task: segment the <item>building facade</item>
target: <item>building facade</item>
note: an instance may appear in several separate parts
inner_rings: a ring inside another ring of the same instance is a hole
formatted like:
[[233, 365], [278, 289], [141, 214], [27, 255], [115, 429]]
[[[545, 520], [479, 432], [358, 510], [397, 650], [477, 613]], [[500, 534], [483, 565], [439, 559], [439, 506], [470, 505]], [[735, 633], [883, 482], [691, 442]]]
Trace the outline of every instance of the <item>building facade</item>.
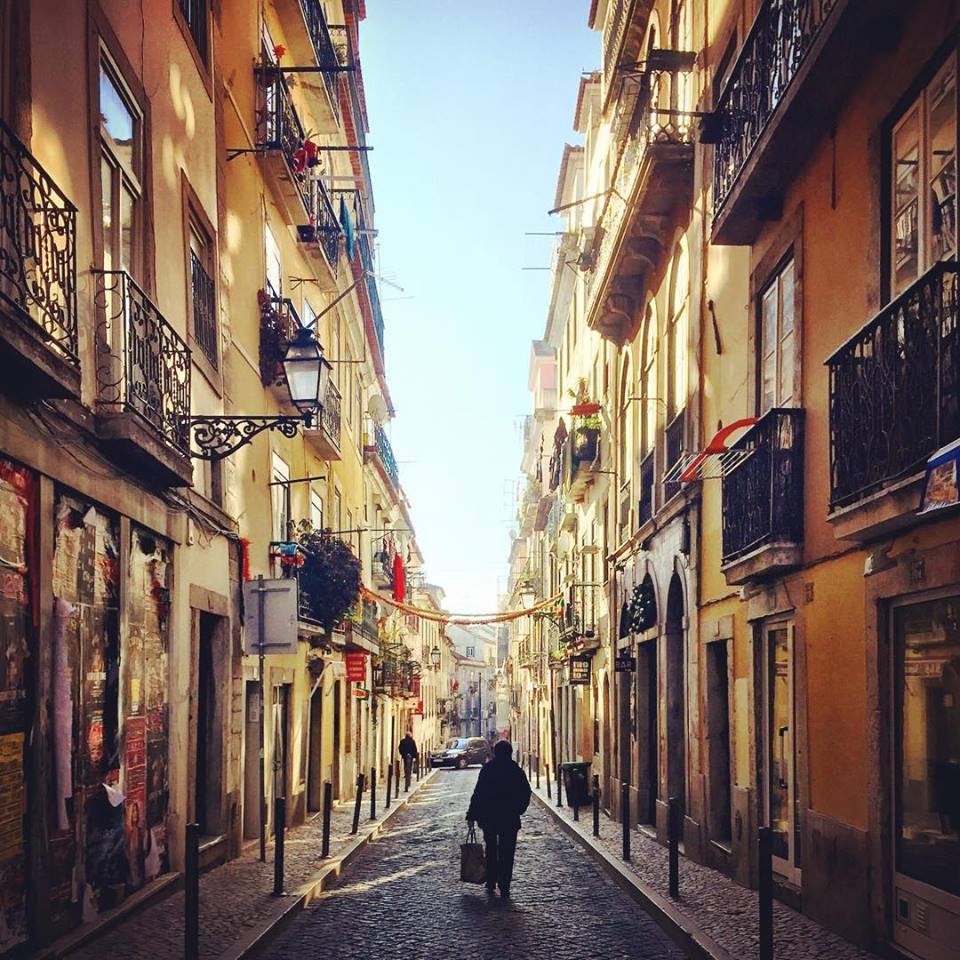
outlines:
[[[668, 798], [680, 804], [685, 855], [755, 885], [757, 827], [772, 828], [777, 895], [857, 943], [920, 958], [958, 957], [960, 847], [957, 843], [957, 612], [960, 594], [954, 444], [960, 437], [957, 409], [956, 177], [958, 12], [949, 3], [598, 1], [588, 15], [602, 37], [602, 68], [582, 81], [574, 118], [584, 144], [564, 149], [556, 203], [566, 224], [558, 242], [543, 361], [556, 366], [557, 414], [525, 437], [519, 535], [511, 553], [511, 603], [566, 592], [557, 646], [532, 644], [544, 662], [557, 650], [553, 700], [527, 681], [519, 711], [556, 709], [552, 759], [592, 759], [608, 809], [619, 817], [621, 789], [626, 784], [632, 821], [666, 839]], [[527, 638], [551, 625], [517, 626], [511, 667], [521, 668]], [[587, 681], [573, 694], [561, 691], [575, 677]]]

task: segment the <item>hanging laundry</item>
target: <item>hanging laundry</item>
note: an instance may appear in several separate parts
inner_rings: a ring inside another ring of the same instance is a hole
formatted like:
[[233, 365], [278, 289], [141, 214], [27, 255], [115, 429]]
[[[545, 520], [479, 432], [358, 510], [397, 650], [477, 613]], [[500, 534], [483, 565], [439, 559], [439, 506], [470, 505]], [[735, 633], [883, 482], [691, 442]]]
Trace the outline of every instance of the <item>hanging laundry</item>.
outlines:
[[343, 196], [341, 194], [340, 203], [339, 219], [343, 229], [346, 241], [346, 248], [348, 259], [352, 260], [354, 256], [355, 241], [354, 238], [354, 230], [348, 207]]
[[393, 596], [395, 601], [403, 603], [405, 596], [405, 576], [403, 560], [399, 551], [395, 553], [393, 563]]

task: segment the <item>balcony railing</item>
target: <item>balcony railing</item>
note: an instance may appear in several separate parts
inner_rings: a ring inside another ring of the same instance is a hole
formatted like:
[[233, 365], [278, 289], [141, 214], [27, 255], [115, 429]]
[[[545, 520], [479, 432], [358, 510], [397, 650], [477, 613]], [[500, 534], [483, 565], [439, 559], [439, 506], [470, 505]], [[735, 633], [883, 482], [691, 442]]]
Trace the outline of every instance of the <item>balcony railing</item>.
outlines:
[[341, 396], [339, 390], [332, 381], [328, 381], [323, 401], [321, 416], [321, 425], [323, 430], [338, 449], [341, 442]]
[[190, 413], [191, 352], [185, 341], [167, 321], [144, 292], [125, 271], [94, 271], [96, 283], [97, 330], [96, 335], [96, 365], [97, 399], [100, 407], [111, 412], [133, 412], [145, 421], [169, 444], [185, 455], [189, 453], [189, 431], [186, 419]]
[[321, 179], [313, 173], [304, 151], [304, 146], [308, 138], [293, 103], [288, 83], [277, 67], [257, 67], [255, 73], [258, 93], [255, 136], [257, 150], [266, 153], [276, 151], [284, 157], [286, 177], [295, 188], [308, 218], [308, 223], [297, 224], [301, 240], [319, 244], [335, 277], [338, 265], [341, 227], [328, 193]]
[[746, 163], [836, 4], [838, 0], [765, 0], [759, 11], [717, 106], [717, 112], [723, 120], [720, 138], [715, 148], [714, 171], [714, 216], [721, 210]]
[[589, 472], [594, 464], [598, 463], [600, 454], [600, 430], [596, 427], [578, 426], [573, 428], [567, 441], [570, 445], [570, 462], [569, 483], [572, 487], [576, 483], [578, 476]]
[[191, 282], [193, 309], [193, 331], [195, 341], [214, 369], [218, 369], [218, 354], [214, 283], [195, 252], [191, 250]]
[[655, 481], [654, 453], [652, 449], [645, 457], [641, 463], [640, 470], [640, 487], [638, 505], [638, 526], [643, 524], [653, 517], [653, 500]]
[[339, 118], [338, 84], [341, 61], [331, 35], [321, 3], [317, 0], [300, 0], [300, 4], [320, 71], [335, 116]]
[[260, 291], [258, 298], [260, 313], [260, 365], [261, 381], [265, 387], [281, 385], [285, 382], [282, 361], [289, 343], [301, 328], [302, 323], [292, 301], [288, 298], [279, 297], [270, 287], [265, 291]]
[[767, 544], [800, 544], [803, 534], [803, 411], [799, 409], [775, 408], [768, 412], [734, 445], [734, 449], [751, 451], [750, 455], [741, 461], [722, 479], [723, 520], [722, 561], [725, 565]]
[[362, 618], [360, 626], [360, 632], [370, 642], [376, 644], [379, 640], [379, 628], [377, 614], [377, 604], [373, 601], [364, 600], [362, 602]]
[[374, 432], [376, 452], [391, 482], [399, 490], [399, 477], [398, 468], [390, 442], [384, 430], [378, 424], [374, 424]]
[[362, 267], [366, 274], [365, 284], [371, 310], [374, 329], [381, 356], [383, 358], [384, 348], [384, 324], [378, 290], [376, 283], [375, 267], [368, 237], [365, 231], [365, 226], [362, 219], [359, 223], [360, 232], [358, 242]]
[[54, 351], [72, 364], [78, 365], [76, 234], [76, 209], [7, 125], [0, 121], [0, 297], [26, 319], [35, 323], [43, 338]]
[[960, 436], [960, 341], [958, 301], [958, 264], [943, 263], [936, 265], [882, 311], [828, 359], [830, 374], [831, 509], [849, 505], [918, 470], [935, 450]]
[[[680, 461], [684, 451], [685, 411], [681, 411], [667, 426], [665, 433], [666, 462], [668, 471]], [[675, 481], [666, 481], [664, 485], [664, 501], [669, 500], [680, 491], [680, 483]]]

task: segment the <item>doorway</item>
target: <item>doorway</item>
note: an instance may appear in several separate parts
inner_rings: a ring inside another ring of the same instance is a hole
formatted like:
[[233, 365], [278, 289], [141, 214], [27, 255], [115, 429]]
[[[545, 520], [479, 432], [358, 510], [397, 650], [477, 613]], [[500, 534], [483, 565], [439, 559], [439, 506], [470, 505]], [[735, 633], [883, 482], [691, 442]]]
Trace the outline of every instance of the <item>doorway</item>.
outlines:
[[667, 667], [667, 796], [676, 798], [683, 812], [686, 808], [686, 747], [684, 604], [683, 591], [679, 576], [674, 572], [668, 590], [666, 625]]
[[221, 686], [217, 677], [218, 652], [224, 618], [202, 611], [198, 613], [196, 739], [194, 782], [194, 804], [195, 818], [202, 836], [218, 836], [222, 830], [222, 774], [223, 766], [222, 743], [222, 707]]
[[260, 835], [260, 706], [260, 683], [254, 679], [245, 683], [244, 773], [243, 839], [257, 839]]
[[706, 693], [708, 772], [709, 776], [709, 829], [711, 839], [725, 844], [731, 840], [731, 794], [729, 716], [728, 640], [718, 640], [706, 645], [707, 688]]
[[337, 799], [341, 799], [341, 731], [342, 681], [338, 679], [335, 683], [334, 688], [333, 719], [333, 749], [331, 769], [332, 795]]
[[610, 809], [612, 750], [612, 730], [610, 724], [610, 687], [609, 674], [604, 672], [602, 692], [602, 728], [600, 732], [602, 739], [602, 756], [603, 778], [601, 793], [605, 809]]
[[791, 621], [765, 624], [763, 650], [763, 732], [765, 783], [764, 810], [765, 820], [772, 832], [773, 860], [774, 870], [792, 884], [800, 886], [800, 861], [799, 832], [796, 817], [797, 804], [795, 726], [794, 655], [794, 628]]
[[308, 747], [307, 808], [309, 812], [316, 812], [322, 809], [323, 775], [322, 761], [323, 751], [322, 735], [323, 693], [324, 684], [321, 680], [314, 689], [309, 702], [309, 725], [307, 743]]
[[655, 637], [638, 645], [636, 682], [637, 716], [638, 819], [640, 823], [656, 824], [656, 804], [659, 794], [658, 655], [658, 643]]

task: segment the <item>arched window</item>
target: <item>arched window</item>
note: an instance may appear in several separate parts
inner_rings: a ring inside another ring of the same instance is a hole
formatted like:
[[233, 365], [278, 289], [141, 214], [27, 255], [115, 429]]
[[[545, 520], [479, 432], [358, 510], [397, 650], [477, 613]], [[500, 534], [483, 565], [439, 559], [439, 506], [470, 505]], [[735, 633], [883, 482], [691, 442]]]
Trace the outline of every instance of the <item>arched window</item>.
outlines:
[[669, 292], [668, 337], [667, 404], [668, 420], [672, 421], [685, 407], [687, 391], [687, 347], [689, 292], [689, 259], [685, 239], [681, 239], [674, 252]]
[[658, 393], [656, 364], [658, 340], [658, 328], [655, 302], [651, 301], [648, 306], [643, 329], [640, 394], [643, 413], [640, 444], [641, 456], [646, 456], [653, 448], [655, 442], [658, 410]]

